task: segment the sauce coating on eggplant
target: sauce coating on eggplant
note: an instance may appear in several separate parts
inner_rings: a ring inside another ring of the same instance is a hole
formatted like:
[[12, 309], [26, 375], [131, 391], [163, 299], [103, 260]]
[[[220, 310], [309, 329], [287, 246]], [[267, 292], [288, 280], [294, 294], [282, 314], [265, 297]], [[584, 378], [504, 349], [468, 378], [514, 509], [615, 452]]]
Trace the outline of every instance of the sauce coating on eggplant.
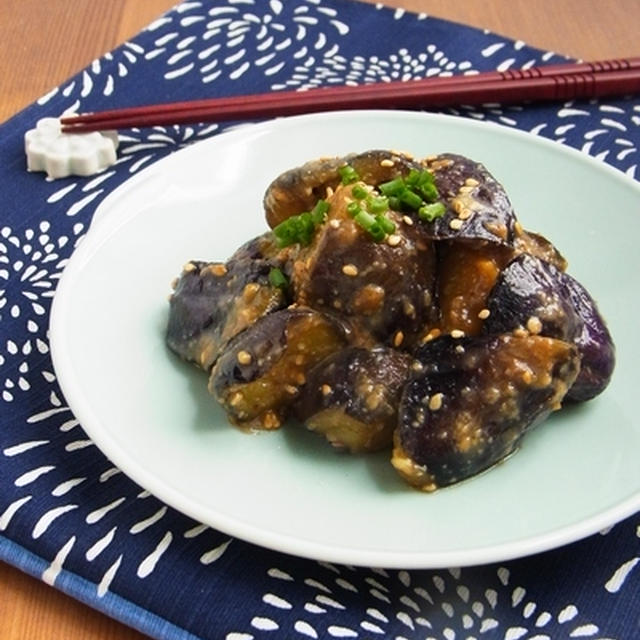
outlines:
[[209, 391], [224, 408], [231, 423], [246, 430], [277, 430], [292, 416], [335, 447], [356, 454], [388, 449], [392, 466], [409, 485], [427, 492], [465, 480], [504, 460], [518, 450], [529, 431], [568, 401], [592, 400], [607, 387], [615, 366], [615, 345], [603, 318], [586, 288], [566, 272], [568, 262], [548, 238], [523, 228], [503, 187], [482, 163], [451, 152], [418, 158], [400, 151], [374, 150], [312, 160], [273, 179], [263, 197], [264, 213], [270, 230], [246, 242], [225, 262], [190, 261], [177, 279], [170, 300], [166, 340], [170, 349], [207, 373]]

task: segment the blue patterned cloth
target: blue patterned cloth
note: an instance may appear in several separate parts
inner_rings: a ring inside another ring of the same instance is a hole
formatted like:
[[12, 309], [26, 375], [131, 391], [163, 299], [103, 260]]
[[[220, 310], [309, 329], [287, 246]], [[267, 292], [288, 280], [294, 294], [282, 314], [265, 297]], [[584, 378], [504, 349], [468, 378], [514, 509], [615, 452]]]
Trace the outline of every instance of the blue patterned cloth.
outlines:
[[[60, 393], [49, 355], [48, 317], [58, 278], [104, 197], [138, 171], [179, 148], [222, 131], [231, 124], [163, 127], [122, 132], [119, 163], [94, 178], [51, 180], [25, 170], [23, 134], [41, 118], [72, 109], [87, 111], [147, 103], [327, 85], [405, 79], [478, 70], [521, 68], [562, 61], [556, 56], [499, 36], [438, 19], [345, 0], [205, 0], [183, 2], [119, 48], [101, 58], [0, 127], [2, 204], [0, 231], [0, 558], [155, 638], [243, 640], [269, 638], [523, 639], [604, 638], [623, 640], [640, 637], [640, 521], [637, 515], [598, 535], [551, 552], [500, 564], [459, 569], [413, 571], [355, 568], [302, 559], [259, 548], [202, 525], [162, 504], [116, 469], [88, 439]], [[447, 110], [471, 118], [489, 120], [563, 142], [613, 165], [633, 178], [640, 178], [640, 101], [636, 98], [520, 107]]]

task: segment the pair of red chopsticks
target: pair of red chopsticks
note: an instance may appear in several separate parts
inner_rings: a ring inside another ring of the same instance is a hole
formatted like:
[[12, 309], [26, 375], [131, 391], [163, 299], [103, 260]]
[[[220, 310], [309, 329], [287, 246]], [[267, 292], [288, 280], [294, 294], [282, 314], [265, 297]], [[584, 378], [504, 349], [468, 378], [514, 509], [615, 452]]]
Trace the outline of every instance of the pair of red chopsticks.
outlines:
[[65, 117], [61, 119], [64, 132], [79, 133], [100, 130], [219, 121], [260, 119], [314, 112], [359, 109], [431, 109], [459, 105], [473, 105], [493, 103], [507, 104], [538, 101], [561, 101], [640, 93], [640, 57], [587, 63], [568, 63], [502, 72], [485, 72], [472, 75], [455, 76], [313, 89], [302, 91], [283, 91], [261, 94], [197, 100], [127, 108]]

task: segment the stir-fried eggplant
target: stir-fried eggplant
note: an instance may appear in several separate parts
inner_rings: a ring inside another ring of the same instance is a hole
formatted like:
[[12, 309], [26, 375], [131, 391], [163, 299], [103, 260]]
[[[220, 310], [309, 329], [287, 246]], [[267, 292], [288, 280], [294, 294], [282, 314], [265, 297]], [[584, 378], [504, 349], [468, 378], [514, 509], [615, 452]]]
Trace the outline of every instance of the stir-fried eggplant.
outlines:
[[415, 355], [424, 368], [405, 387], [400, 405], [398, 427], [395, 433], [392, 464], [410, 484], [426, 491], [431, 491], [477, 474], [503, 459], [515, 451], [525, 433], [554, 410], [558, 409], [565, 394], [577, 375], [579, 364], [577, 349], [571, 344], [558, 340], [536, 336], [503, 335], [459, 339], [443, 337], [420, 348]]
[[511, 252], [508, 248], [492, 243], [474, 243], [445, 241], [438, 244], [437, 291], [438, 306], [440, 311], [440, 328], [442, 332], [461, 331], [468, 335], [475, 335], [480, 332], [486, 312], [488, 298], [504, 265], [508, 262]]
[[327, 190], [332, 191], [341, 183], [340, 169], [346, 166], [352, 167], [362, 181], [372, 186], [376, 186], [397, 176], [408, 173], [412, 168], [420, 168], [421, 164], [408, 155], [384, 150], [373, 150], [358, 154], [351, 154], [341, 157], [330, 157], [309, 161], [301, 166], [285, 172], [279, 176], [268, 186], [264, 198], [265, 218], [272, 228], [293, 215], [312, 209], [318, 200], [327, 197]]
[[397, 420], [398, 403], [401, 391], [410, 371], [412, 359], [409, 355], [390, 348], [369, 349], [350, 347], [330, 356], [321, 362], [309, 373], [306, 384], [296, 405], [296, 413], [309, 429], [324, 435], [328, 441], [338, 448], [345, 448], [352, 452], [373, 451], [390, 447]]
[[546, 237], [523, 229], [501, 184], [478, 162], [451, 152], [419, 159], [403, 153], [377, 150], [315, 160], [281, 174], [267, 188], [263, 202], [270, 231], [248, 241], [225, 263], [189, 262], [171, 294], [167, 340], [171, 349], [209, 373], [209, 390], [224, 408], [231, 423], [247, 429], [276, 429], [291, 415], [341, 449], [359, 453], [389, 448], [392, 465], [409, 484], [427, 492], [461, 481], [495, 465], [516, 451], [527, 432], [567, 400], [584, 401], [602, 392], [611, 378], [616, 356], [611, 336], [590, 294], [566, 271], [567, 261]]
[[581, 358], [580, 372], [567, 397], [572, 400], [585, 401], [601, 393], [608, 384], [615, 365], [615, 349], [608, 329], [593, 300], [584, 287], [568, 274], [560, 271], [550, 264], [529, 255], [522, 255], [515, 259], [502, 271], [488, 302], [489, 315], [483, 328], [484, 332], [492, 334], [522, 329], [535, 334], [563, 339], [574, 343], [578, 348]]
[[487, 170], [483, 165], [463, 156], [446, 153], [429, 159], [427, 166], [433, 173], [437, 190], [446, 207], [446, 213], [428, 225], [428, 231], [433, 239], [453, 239], [471, 241], [483, 241], [513, 247], [516, 228], [516, 215], [503, 187]]
[[208, 371], [211, 367], [228, 341], [264, 315], [285, 305], [285, 297], [282, 289], [272, 285], [269, 279], [272, 263], [261, 258], [257, 259], [238, 258], [230, 260], [226, 263], [208, 263], [200, 261], [192, 261], [186, 264], [170, 297], [169, 314], [166, 340], [170, 348], [184, 359]]
[[307, 374], [312, 367], [346, 345], [346, 332], [338, 322], [326, 315], [310, 309], [296, 308], [281, 310], [264, 316], [230, 342], [212, 369], [209, 384], [209, 390], [226, 410], [230, 420], [235, 424], [249, 428], [264, 429], [274, 429], [279, 427], [290, 410], [293, 401], [299, 394], [306, 381]]
[[432, 243], [426, 237], [420, 225], [405, 221], [401, 215], [389, 210], [387, 217], [396, 229], [384, 240], [376, 243], [348, 212], [347, 207], [352, 201], [352, 186], [339, 187], [330, 200], [329, 219], [317, 231], [311, 245], [300, 251], [293, 265], [291, 280], [296, 300], [306, 306], [330, 311], [348, 320], [354, 328], [354, 338], [363, 344], [382, 343], [404, 348], [413, 343], [431, 317], [434, 287], [435, 254]]

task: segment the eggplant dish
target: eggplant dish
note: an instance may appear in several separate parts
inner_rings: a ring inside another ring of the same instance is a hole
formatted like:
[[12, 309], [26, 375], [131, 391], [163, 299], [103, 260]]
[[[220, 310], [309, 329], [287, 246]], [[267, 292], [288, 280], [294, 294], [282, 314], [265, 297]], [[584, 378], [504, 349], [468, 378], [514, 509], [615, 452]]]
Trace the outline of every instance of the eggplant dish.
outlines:
[[567, 262], [549, 240], [522, 227], [503, 187], [482, 164], [460, 155], [446, 153], [419, 159], [396, 151], [374, 150], [342, 157], [316, 159], [279, 175], [267, 188], [263, 207], [270, 230], [244, 244], [226, 262], [189, 261], [172, 286], [166, 341], [171, 350], [207, 373], [209, 390], [225, 410], [231, 423], [248, 430], [276, 430], [290, 418], [290, 429], [301, 423], [339, 449], [355, 453], [388, 449], [393, 467], [408, 484], [428, 492], [477, 475], [516, 452], [526, 433], [565, 403], [591, 400], [605, 389], [613, 372], [616, 351], [610, 334], [590, 294], [566, 270]]

